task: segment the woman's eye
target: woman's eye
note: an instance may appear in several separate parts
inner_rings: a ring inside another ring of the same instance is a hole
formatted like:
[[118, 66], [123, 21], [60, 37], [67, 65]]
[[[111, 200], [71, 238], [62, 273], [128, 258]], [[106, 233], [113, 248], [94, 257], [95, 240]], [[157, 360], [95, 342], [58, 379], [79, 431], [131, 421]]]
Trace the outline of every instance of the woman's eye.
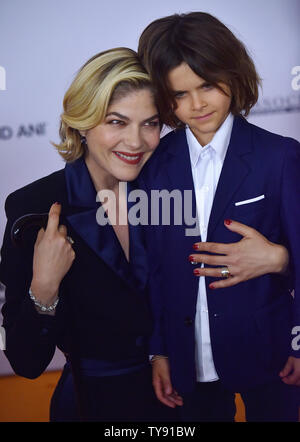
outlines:
[[159, 126], [160, 122], [159, 124], [159, 121], [151, 121], [146, 123], [145, 122], [145, 126], [151, 127], [155, 127]]
[[107, 122], [107, 124], [114, 125], [122, 125], [126, 124], [121, 120], [119, 120], [113, 119], [115, 120], [111, 120]]

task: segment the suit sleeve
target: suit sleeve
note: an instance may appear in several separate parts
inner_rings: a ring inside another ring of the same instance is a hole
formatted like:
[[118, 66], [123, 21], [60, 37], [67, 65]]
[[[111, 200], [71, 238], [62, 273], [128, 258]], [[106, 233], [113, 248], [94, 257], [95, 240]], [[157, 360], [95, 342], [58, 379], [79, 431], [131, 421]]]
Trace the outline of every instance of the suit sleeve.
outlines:
[[[283, 170], [281, 190], [282, 190], [281, 199], [281, 222], [283, 226], [283, 230], [288, 247], [290, 252], [290, 256], [293, 275], [294, 296], [293, 307], [292, 332], [300, 328], [300, 144], [294, 140], [288, 140], [290, 141], [286, 147], [285, 157]], [[300, 357], [300, 348], [297, 349], [291, 344], [291, 354], [296, 357]], [[295, 336], [291, 334], [291, 342]]]
[[12, 193], [6, 200], [5, 207], [7, 222], [1, 251], [0, 280], [5, 286], [5, 303], [2, 309], [3, 321], [6, 337], [6, 348], [4, 352], [16, 374], [32, 379], [38, 377], [47, 367], [54, 355], [56, 338], [56, 317], [52, 316], [39, 314], [29, 297], [28, 292], [32, 278], [33, 249], [36, 233], [30, 242], [26, 241], [26, 247], [16, 248], [11, 241], [10, 234], [13, 223], [20, 215], [18, 211], [20, 201]]

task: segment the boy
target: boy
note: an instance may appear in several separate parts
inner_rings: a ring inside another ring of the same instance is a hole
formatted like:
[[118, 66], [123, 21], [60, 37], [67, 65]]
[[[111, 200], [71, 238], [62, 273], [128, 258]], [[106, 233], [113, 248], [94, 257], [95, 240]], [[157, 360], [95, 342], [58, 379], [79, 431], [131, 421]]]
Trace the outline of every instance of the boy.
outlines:
[[[234, 393], [239, 392], [244, 399], [247, 421], [297, 421], [300, 378], [300, 351], [292, 335], [300, 322], [299, 272], [300, 268], [300, 210], [299, 199], [300, 177], [300, 149], [297, 141], [270, 133], [248, 123], [244, 118], [258, 99], [259, 80], [255, 67], [244, 46], [225, 25], [208, 13], [194, 12], [189, 14], [174, 15], [157, 20], [150, 24], [141, 35], [138, 52], [150, 74], [156, 90], [159, 109], [163, 123], [177, 129], [163, 138], [161, 145], [143, 171], [142, 178], [146, 189], [166, 189], [195, 190], [194, 203], [198, 213], [201, 241], [228, 243], [236, 242], [239, 236], [224, 227], [224, 221], [230, 227], [231, 219], [250, 225], [275, 243], [285, 244], [289, 248], [292, 264], [293, 281], [275, 274], [268, 274], [233, 287], [213, 291], [216, 269], [195, 268], [194, 273], [199, 279], [192, 277], [189, 263], [183, 264], [183, 256], [190, 254], [190, 262], [209, 265], [213, 262], [208, 254], [197, 255], [196, 250], [205, 250], [195, 238], [186, 236], [185, 226], [160, 226], [149, 231], [150, 243], [159, 245], [159, 251], [152, 256], [153, 268], [150, 292], [156, 326], [151, 345], [154, 387], [158, 398], [164, 403], [172, 407], [183, 404], [178, 410], [183, 421], [234, 421]], [[219, 276], [234, 277], [230, 267], [221, 268]], [[291, 294], [291, 287], [295, 289], [294, 298]], [[220, 266], [225, 259], [220, 256]]]

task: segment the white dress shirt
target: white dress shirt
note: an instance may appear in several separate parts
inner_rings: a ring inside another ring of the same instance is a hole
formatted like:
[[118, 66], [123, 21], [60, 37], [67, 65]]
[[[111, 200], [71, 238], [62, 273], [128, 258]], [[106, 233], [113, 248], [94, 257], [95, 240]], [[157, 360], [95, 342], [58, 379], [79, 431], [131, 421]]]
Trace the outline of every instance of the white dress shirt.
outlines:
[[[233, 121], [234, 117], [230, 113], [225, 121], [215, 134], [210, 143], [205, 146], [201, 145], [188, 127], [186, 129], [186, 133], [190, 156], [196, 199], [197, 212], [202, 242], [206, 242], [208, 224], [214, 197], [223, 164], [231, 136]], [[218, 376], [214, 365], [211, 346], [209, 324], [206, 288], [205, 283], [205, 277], [199, 277], [199, 283], [195, 323], [196, 359], [197, 382], [209, 382], [217, 380]]]

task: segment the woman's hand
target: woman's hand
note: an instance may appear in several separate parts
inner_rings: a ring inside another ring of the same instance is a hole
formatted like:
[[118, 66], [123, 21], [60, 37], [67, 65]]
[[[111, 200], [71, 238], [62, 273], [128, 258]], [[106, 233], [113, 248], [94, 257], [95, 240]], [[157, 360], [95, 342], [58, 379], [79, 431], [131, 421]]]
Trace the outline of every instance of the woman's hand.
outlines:
[[60, 283], [70, 268], [75, 258], [75, 253], [67, 236], [67, 228], [63, 225], [59, 225], [59, 217], [61, 210], [60, 204], [55, 203], [50, 208], [46, 230], [40, 229], [38, 233], [34, 248], [33, 267], [33, 277], [31, 287], [32, 292], [36, 299], [42, 304], [46, 306], [53, 304], [57, 296]]
[[[264, 236], [254, 229], [238, 222], [229, 220], [225, 220], [224, 224], [228, 229], [241, 235], [243, 237], [239, 242], [228, 244], [204, 242], [196, 243], [193, 248], [198, 251], [211, 253], [212, 255], [194, 253], [188, 258], [194, 263], [204, 264], [216, 266], [227, 267], [231, 277], [210, 283], [210, 288], [215, 289], [233, 286], [243, 281], [255, 278], [268, 273], [284, 273], [288, 267], [289, 259], [289, 254], [285, 247], [268, 241]], [[194, 270], [195, 276], [209, 276], [222, 278], [221, 272], [221, 268], [202, 268], [198, 267]]]

